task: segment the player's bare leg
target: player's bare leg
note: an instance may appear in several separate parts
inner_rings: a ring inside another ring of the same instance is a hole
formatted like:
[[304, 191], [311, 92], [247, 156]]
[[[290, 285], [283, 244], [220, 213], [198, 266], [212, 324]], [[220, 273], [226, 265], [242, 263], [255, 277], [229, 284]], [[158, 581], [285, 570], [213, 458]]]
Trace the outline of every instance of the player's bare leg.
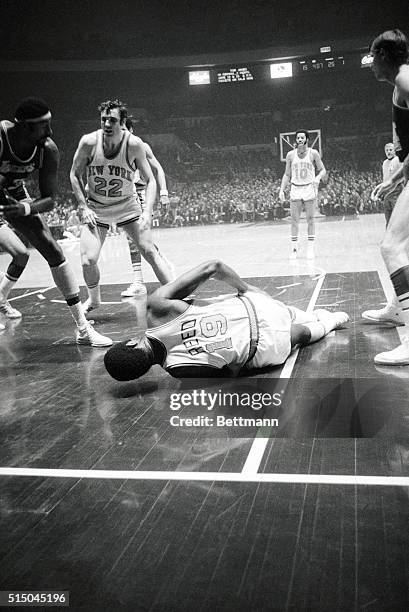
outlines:
[[[407, 251], [409, 236], [409, 185], [408, 183], [399, 196], [391, 216], [381, 248], [381, 252], [394, 287], [398, 302], [400, 319], [405, 327], [404, 332], [409, 333], [409, 259]], [[385, 365], [409, 365], [409, 336], [403, 336], [401, 344], [391, 351], [384, 352], [375, 356], [375, 363]]]
[[136, 220], [130, 223], [123, 226], [123, 228], [138, 246], [141, 254], [152, 267], [160, 283], [165, 284], [173, 280], [173, 274], [167, 262], [153, 243], [151, 228], [142, 230]]
[[298, 239], [300, 218], [301, 214], [302, 202], [299, 200], [291, 200], [290, 203], [291, 225], [291, 248], [290, 259], [296, 259], [298, 256]]
[[315, 218], [314, 218], [316, 207], [316, 200], [309, 200], [305, 202], [305, 206], [307, 226], [308, 239], [307, 252], [307, 259], [313, 259], [315, 254], [314, 255], [315, 233]]
[[11, 306], [7, 299], [12, 289], [24, 270], [29, 258], [29, 254], [25, 246], [22, 242], [9, 226], [5, 225], [0, 225], [0, 244], [4, 250], [12, 256], [12, 260], [9, 265], [6, 272], [0, 281], [0, 312], [8, 318], [13, 319], [21, 318], [21, 313], [16, 309]]
[[108, 227], [90, 226], [86, 223], [82, 227], [80, 240], [81, 262], [82, 263], [84, 280], [88, 290], [88, 298], [83, 305], [86, 314], [99, 306], [101, 301], [100, 284], [100, 273], [98, 265], [99, 256], [107, 234]]

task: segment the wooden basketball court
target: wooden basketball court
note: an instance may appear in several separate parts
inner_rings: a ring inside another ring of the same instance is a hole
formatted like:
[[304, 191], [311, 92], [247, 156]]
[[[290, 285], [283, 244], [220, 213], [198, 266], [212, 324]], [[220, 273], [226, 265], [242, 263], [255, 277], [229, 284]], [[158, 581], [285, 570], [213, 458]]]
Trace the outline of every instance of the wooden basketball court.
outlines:
[[[188, 611], [373, 611], [409, 610], [409, 504], [409, 367], [376, 367], [372, 356], [399, 343], [398, 329], [363, 322], [360, 312], [384, 304], [391, 287], [378, 250], [385, 224], [381, 214], [347, 219], [317, 218], [316, 260], [306, 260], [306, 225], [301, 223], [301, 257], [290, 263], [289, 221], [193, 227], [157, 230], [155, 240], [179, 273], [207, 259], [220, 258], [276, 298], [304, 309], [318, 307], [346, 311], [351, 318], [347, 327], [292, 355], [284, 366], [233, 381], [214, 380], [176, 381], [156, 366], [138, 382], [117, 383], [106, 374], [103, 363], [104, 350], [75, 345], [74, 324], [44, 262], [35, 251], [10, 301], [24, 314], [21, 321], [8, 321], [0, 337], [0, 481], [1, 487], [0, 590], [69, 590], [71, 610]], [[96, 329], [118, 341], [138, 335], [145, 327], [143, 300], [121, 300], [120, 291], [130, 282], [131, 268], [125, 237], [107, 239], [101, 259], [103, 305], [92, 314]], [[221, 405], [211, 411], [201, 405], [171, 409], [171, 400], [198, 390], [210, 393], [279, 393], [283, 401], [272, 413]], [[182, 419], [273, 415], [279, 425], [265, 428], [185, 424]], [[62, 241], [63, 249], [82, 283], [78, 242]], [[230, 290], [212, 280], [199, 291], [203, 296]], [[149, 290], [155, 286], [152, 272], [144, 267]], [[5, 270], [10, 256], [1, 254], [0, 269]]]

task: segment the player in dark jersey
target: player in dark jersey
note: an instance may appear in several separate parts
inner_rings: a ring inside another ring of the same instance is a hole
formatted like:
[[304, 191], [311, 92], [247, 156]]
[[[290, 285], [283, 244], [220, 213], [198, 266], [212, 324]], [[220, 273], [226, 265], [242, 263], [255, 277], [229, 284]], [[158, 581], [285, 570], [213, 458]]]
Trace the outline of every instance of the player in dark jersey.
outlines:
[[[146, 373], [152, 365], [159, 364], [171, 375], [178, 378], [191, 377], [234, 375], [241, 371], [284, 363], [293, 347], [317, 341], [333, 330], [339, 328], [348, 321], [348, 315], [342, 312], [332, 313], [322, 309], [309, 313], [293, 307], [288, 307], [240, 278], [233, 270], [222, 262], [216, 260], [202, 264], [171, 282], [161, 287], [148, 297], [147, 320], [148, 328], [143, 337], [114, 345], [105, 355], [104, 360], [109, 374], [118, 380], [129, 380], [137, 378]], [[205, 300], [185, 300], [199, 285], [212, 277], [224, 281], [238, 292], [234, 295], [222, 296]]]
[[[35, 98], [26, 98], [19, 105], [16, 111], [14, 122], [1, 121], [0, 176], [0, 188], [3, 197], [0, 209], [8, 223], [25, 237], [40, 253], [48, 263], [55, 282], [65, 298], [77, 326], [76, 343], [94, 346], [111, 346], [112, 340], [97, 333], [85, 318], [79, 296], [79, 286], [60, 248], [39, 213], [51, 210], [55, 203], [54, 199], [57, 192], [57, 177], [59, 162], [59, 151], [51, 136], [51, 113], [49, 107], [43, 100]], [[26, 190], [25, 179], [37, 170], [40, 195], [38, 199], [32, 200]], [[8, 249], [14, 259], [15, 255], [12, 250]]]
[[[406, 37], [400, 30], [394, 29], [380, 34], [372, 43], [370, 51], [373, 58], [372, 70], [379, 81], [385, 81], [394, 86], [392, 101], [393, 121], [393, 136], [396, 154], [402, 163], [401, 167], [387, 180], [378, 185], [372, 192], [372, 197], [377, 198], [391, 191], [403, 178], [405, 185], [397, 200], [389, 221], [381, 248], [381, 252], [392, 282], [397, 299], [380, 310], [365, 311], [362, 316], [369, 321], [390, 323], [404, 326], [409, 333], [409, 258], [408, 254], [409, 238], [409, 66], [409, 45]], [[375, 363], [385, 365], [409, 365], [409, 337], [402, 336], [401, 344], [395, 349], [375, 355]]]

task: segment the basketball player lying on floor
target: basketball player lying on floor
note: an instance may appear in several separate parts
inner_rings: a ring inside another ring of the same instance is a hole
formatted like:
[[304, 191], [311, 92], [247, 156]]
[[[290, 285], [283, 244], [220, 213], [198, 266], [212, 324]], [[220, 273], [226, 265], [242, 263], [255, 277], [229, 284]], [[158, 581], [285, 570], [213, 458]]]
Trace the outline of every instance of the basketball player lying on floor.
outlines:
[[[340, 327], [349, 320], [348, 314], [341, 312], [332, 313], [322, 309], [309, 313], [288, 306], [274, 299], [265, 292], [241, 279], [230, 267], [219, 261], [209, 261], [185, 273], [173, 281], [160, 287], [148, 297], [147, 312], [148, 329], [142, 337], [119, 343], [108, 350], [104, 357], [106, 369], [113, 378], [123, 381], [135, 379], [146, 373], [152, 365], [159, 364], [171, 375], [178, 378], [233, 375], [244, 369], [260, 368], [284, 363], [295, 346], [302, 346], [321, 339], [331, 331]], [[221, 295], [213, 299], [183, 300], [200, 285], [211, 277], [221, 280], [238, 290], [236, 295]]]

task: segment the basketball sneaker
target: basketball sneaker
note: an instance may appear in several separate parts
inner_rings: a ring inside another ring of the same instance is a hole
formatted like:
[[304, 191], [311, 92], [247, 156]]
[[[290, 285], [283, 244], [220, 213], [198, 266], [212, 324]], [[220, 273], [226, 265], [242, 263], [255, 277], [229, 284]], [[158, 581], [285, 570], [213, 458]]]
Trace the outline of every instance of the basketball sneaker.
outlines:
[[409, 365], [409, 337], [402, 337], [401, 343], [398, 347], [390, 351], [383, 352], [376, 355], [374, 359], [374, 363], [381, 365]]
[[404, 325], [404, 324], [400, 316], [399, 311], [393, 304], [387, 304], [384, 308], [376, 310], [367, 310], [362, 313], [362, 318], [372, 323], [385, 323], [396, 326], [400, 326]]
[[349, 317], [347, 313], [339, 311], [340, 312], [331, 312], [324, 309], [317, 309], [312, 312], [316, 317], [317, 321], [321, 322], [324, 326], [327, 335], [331, 331], [341, 328], [343, 325], [349, 321]]
[[98, 333], [88, 321], [86, 326], [78, 329], [76, 335], [76, 343], [80, 345], [89, 345], [93, 347], [104, 347], [111, 346], [114, 342], [109, 338], [104, 336]]
[[5, 316], [10, 319], [17, 319], [22, 317], [22, 313], [16, 309], [12, 307], [8, 301], [7, 300], [3, 302], [0, 302], [0, 313], [1, 313]]
[[87, 314], [94, 310], [100, 306], [100, 303], [93, 303], [91, 302], [91, 298], [87, 298], [87, 300], [86, 301], [82, 303], [83, 309], [84, 314]]
[[125, 290], [121, 292], [121, 297], [128, 297], [126, 298], [135, 297], [139, 297], [147, 294], [147, 290], [146, 287], [143, 282], [134, 282], [129, 285]]

